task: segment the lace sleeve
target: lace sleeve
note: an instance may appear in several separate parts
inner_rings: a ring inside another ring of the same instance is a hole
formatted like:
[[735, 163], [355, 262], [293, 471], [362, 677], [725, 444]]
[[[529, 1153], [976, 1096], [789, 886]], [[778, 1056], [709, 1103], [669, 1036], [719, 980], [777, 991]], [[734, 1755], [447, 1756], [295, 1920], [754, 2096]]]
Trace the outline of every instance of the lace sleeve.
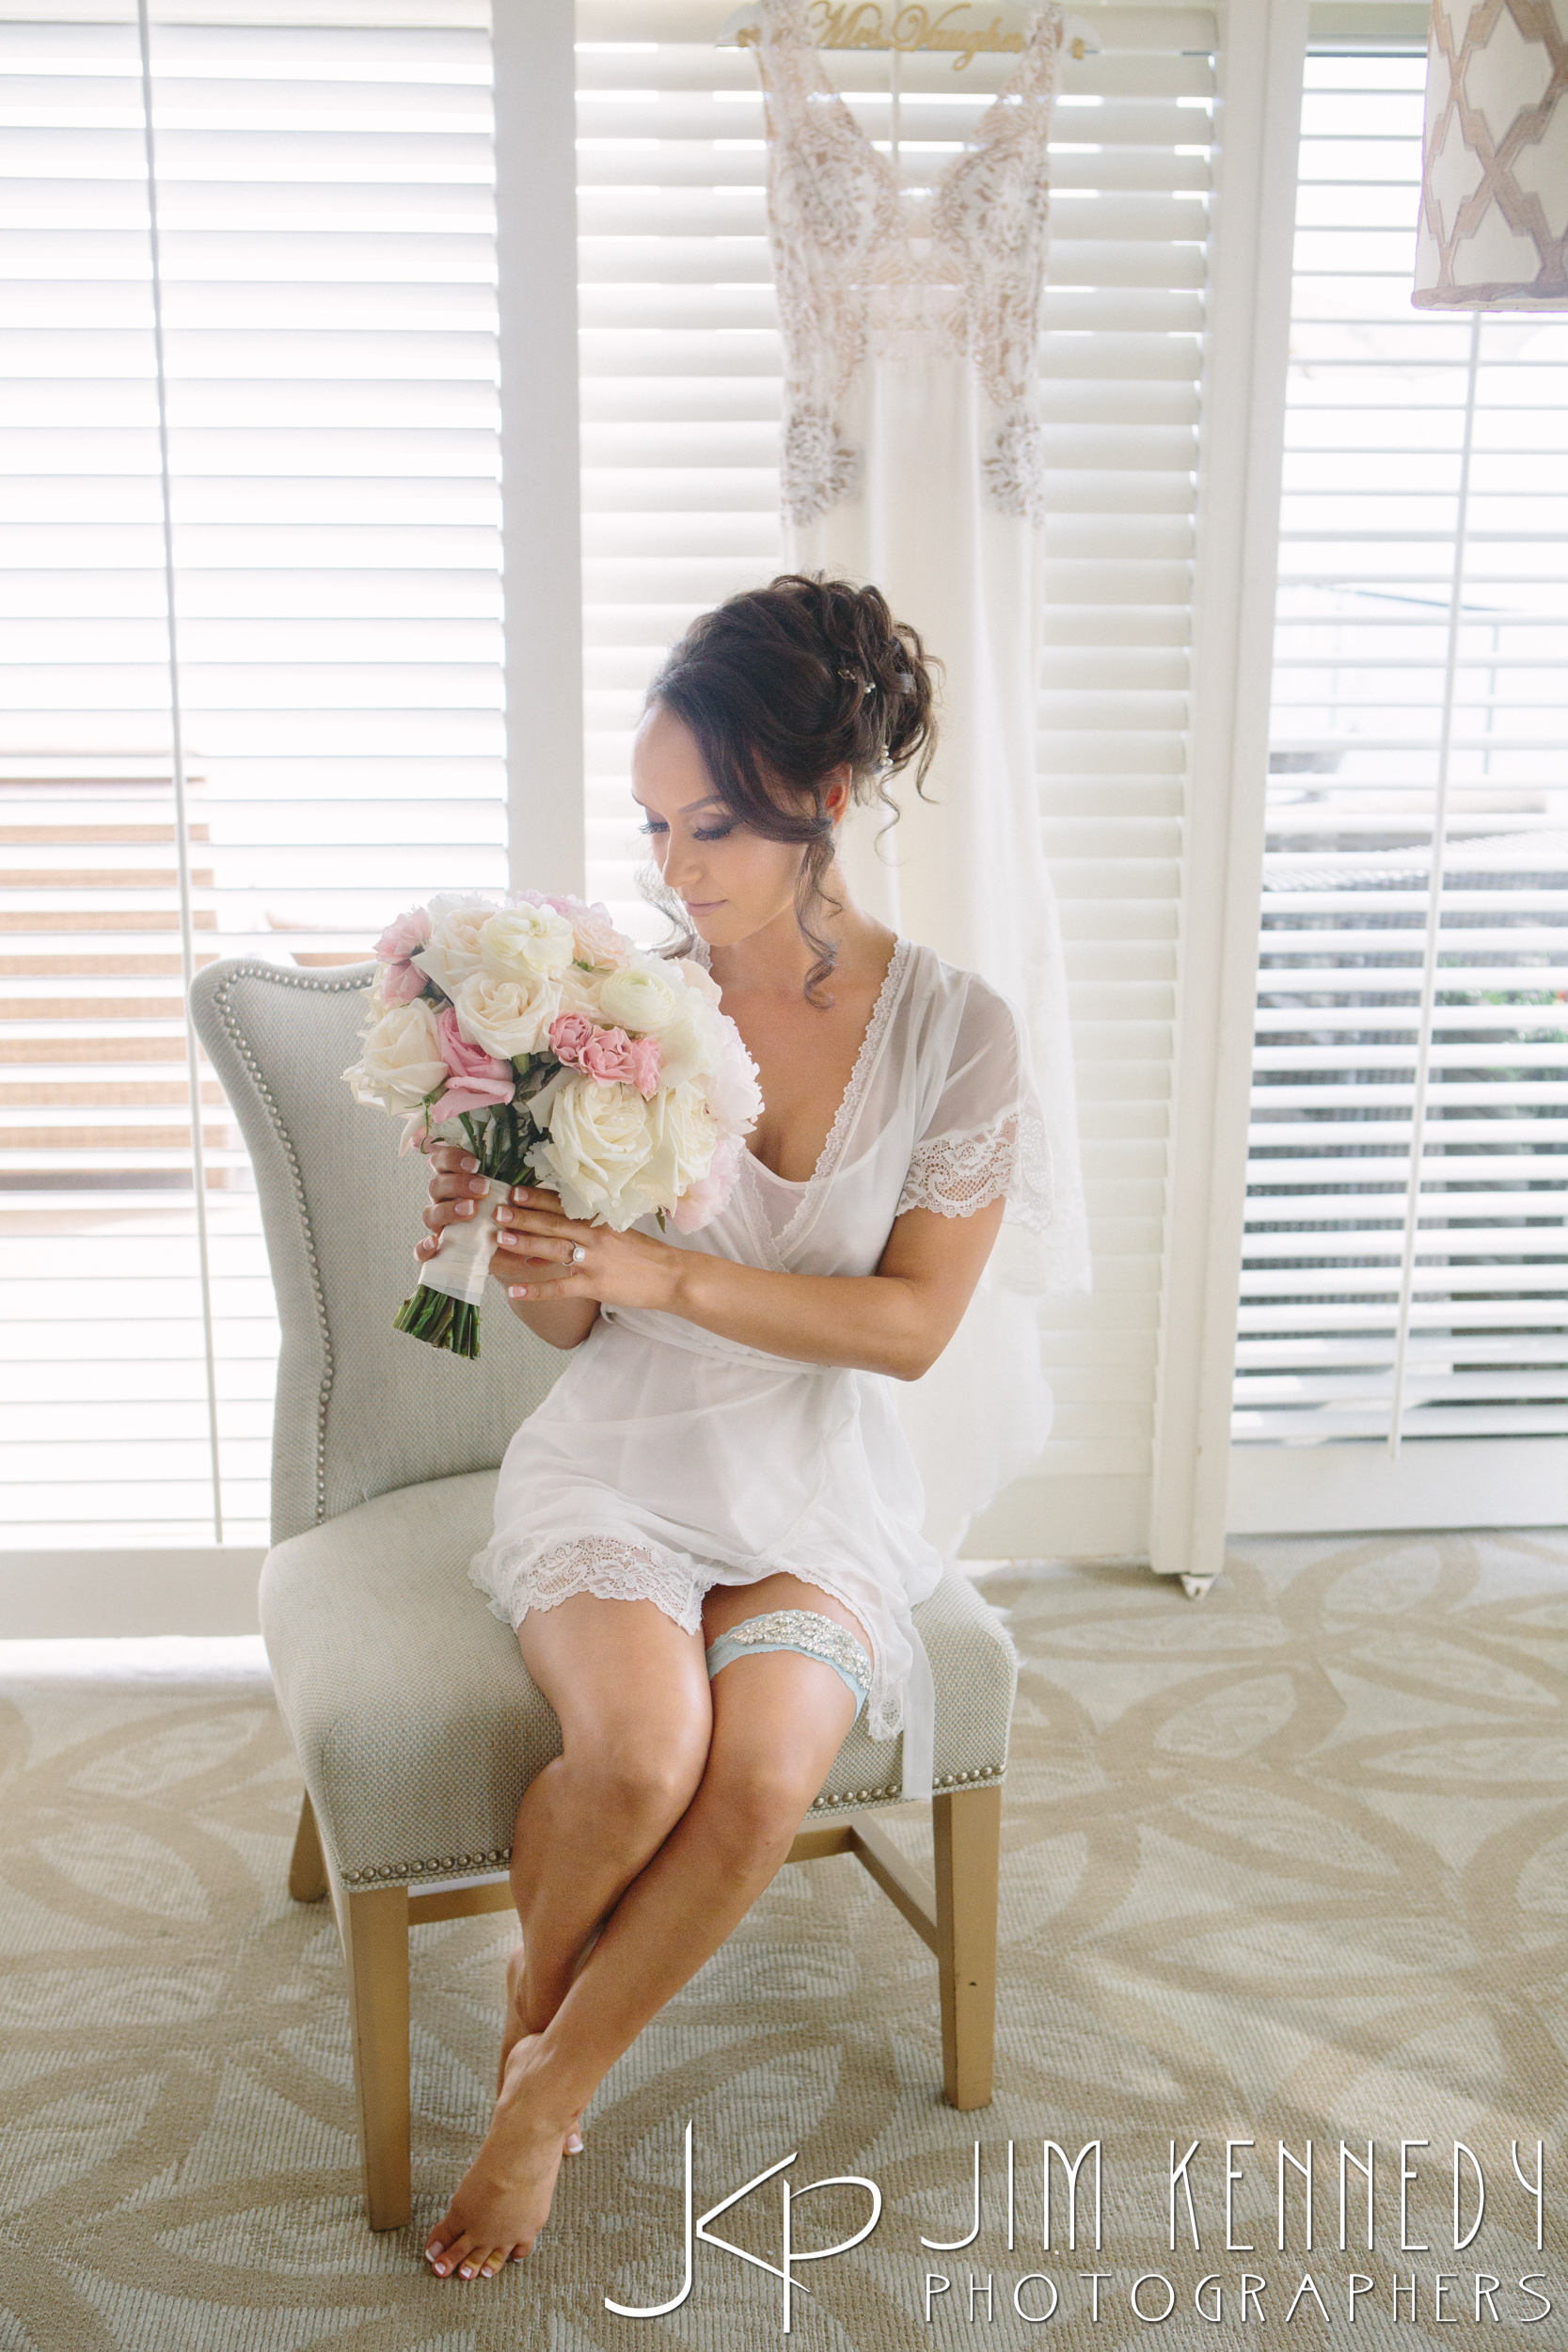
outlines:
[[1053, 1194], [1049, 1148], [1042, 1120], [1017, 1106], [986, 1127], [965, 1135], [945, 1134], [917, 1144], [898, 1203], [897, 1215], [913, 1208], [927, 1209], [948, 1218], [967, 1217], [996, 1200], [1006, 1200], [1009, 1216], [1034, 1232], [1044, 1233], [1052, 1220]]

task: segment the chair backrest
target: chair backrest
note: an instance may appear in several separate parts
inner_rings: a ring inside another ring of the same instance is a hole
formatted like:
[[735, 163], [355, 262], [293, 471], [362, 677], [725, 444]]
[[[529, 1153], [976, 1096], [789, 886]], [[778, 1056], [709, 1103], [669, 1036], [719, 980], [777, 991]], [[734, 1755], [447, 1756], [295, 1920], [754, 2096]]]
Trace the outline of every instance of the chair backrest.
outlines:
[[237, 958], [217, 962], [198, 976], [191, 993], [195, 1025], [236, 1115], [254, 1168], [282, 1332], [273, 1446], [272, 1534], [275, 1544], [391, 1489], [497, 1465], [514, 1430], [547, 1391], [564, 1360], [513, 1317], [498, 1289], [483, 1308], [481, 1359], [470, 1363], [393, 1330], [392, 1318], [418, 1278], [414, 1256], [429, 1168], [418, 1153], [399, 1157], [397, 1121], [355, 1103], [341, 1073], [356, 1058], [374, 964], [306, 972]]

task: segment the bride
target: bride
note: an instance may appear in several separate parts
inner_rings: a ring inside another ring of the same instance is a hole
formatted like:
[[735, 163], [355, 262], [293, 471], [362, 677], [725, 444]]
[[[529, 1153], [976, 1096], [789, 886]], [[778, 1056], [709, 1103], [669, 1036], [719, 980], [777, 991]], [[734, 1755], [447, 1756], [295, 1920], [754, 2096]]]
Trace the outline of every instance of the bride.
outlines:
[[[572, 1363], [508, 1448], [497, 1494], [496, 1535], [472, 1568], [560, 1722], [563, 1752], [531, 1782], [516, 1816], [512, 1875], [523, 1940], [512, 1958], [497, 2105], [487, 2137], [424, 2250], [437, 2276], [485, 2277], [531, 2249], [592, 2093], [641, 2030], [720, 1947], [776, 1873], [863, 1706], [874, 1739], [904, 1731], [905, 1794], [930, 1791], [931, 1678], [910, 1610], [935, 1588], [942, 1563], [921, 1534], [922, 1487], [895, 1413], [891, 1380], [917, 1380], [953, 1337], [1008, 1211], [1036, 1226], [1050, 1215], [1042, 1129], [1017, 1017], [985, 982], [892, 933], [852, 904], [835, 851], [844, 817], [912, 762], [922, 777], [934, 746], [932, 666], [875, 588], [788, 576], [733, 598], [694, 624], [654, 682], [632, 753], [633, 787], [665, 893], [758, 1068], [765, 1107], [725, 1210], [696, 1235], [571, 1222], [551, 1193], [519, 1188], [502, 1209], [492, 1268], [515, 1313]], [[484, 1189], [472, 1157], [437, 1150], [421, 1258]]]

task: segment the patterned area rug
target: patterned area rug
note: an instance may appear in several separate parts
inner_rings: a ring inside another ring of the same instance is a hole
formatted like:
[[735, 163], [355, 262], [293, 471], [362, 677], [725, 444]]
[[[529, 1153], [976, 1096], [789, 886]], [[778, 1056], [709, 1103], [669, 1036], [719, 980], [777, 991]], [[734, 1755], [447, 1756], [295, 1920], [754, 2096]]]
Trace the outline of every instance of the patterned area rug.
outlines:
[[[1337, 2341], [1358, 2346], [1568, 2344], [1568, 2175], [1563, 2140], [1568, 1833], [1568, 1538], [1459, 1535], [1247, 1543], [1202, 1604], [1134, 1569], [1018, 1568], [989, 1579], [1025, 1660], [1006, 1804], [998, 2096], [974, 2119], [942, 2105], [935, 1977], [925, 1948], [848, 1858], [785, 1871], [719, 1955], [607, 2079], [534, 2257], [488, 2285], [436, 2282], [417, 2249], [485, 2122], [507, 1937], [495, 1918], [415, 1931], [416, 2227], [377, 2238], [361, 2222], [342, 1977], [329, 1916], [284, 1892], [298, 1784], [265, 1680], [254, 1673], [12, 1677], [4, 1697], [4, 1882], [0, 1899], [0, 2352], [490, 2352], [668, 2344], [713, 2352], [783, 2338], [783, 2186], [858, 2174], [880, 2190], [881, 2218], [859, 2247], [795, 2266], [791, 2340], [811, 2350], [1039, 2342], [1095, 2347]], [[699, 2243], [685, 2302], [651, 2322], [605, 2308], [668, 2304], [683, 2282], [683, 2129], [691, 2122], [697, 2215], [793, 2154], [796, 2159], [708, 2225], [756, 2262]], [[800, 2193], [789, 2226], [806, 2253], [853, 2236], [871, 2210], [864, 2186]], [[1048, 2140], [1078, 2163], [1075, 2216], [1062, 2162], [1051, 2157], [1051, 2250], [1045, 2250], [1041, 2166]], [[1532, 2182], [1544, 2142], [1544, 2223], [1513, 2164]], [[887, 1816], [915, 1851], [912, 1812]]]

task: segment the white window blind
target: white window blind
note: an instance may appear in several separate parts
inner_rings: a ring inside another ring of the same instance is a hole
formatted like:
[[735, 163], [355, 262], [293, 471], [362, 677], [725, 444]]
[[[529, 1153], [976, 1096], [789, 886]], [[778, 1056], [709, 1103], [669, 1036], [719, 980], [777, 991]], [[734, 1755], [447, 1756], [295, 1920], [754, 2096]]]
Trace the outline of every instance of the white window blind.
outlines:
[[[432, 887], [504, 883], [494, 213], [488, 12], [482, 0], [424, 0], [365, 10], [350, 0], [164, 2], [151, 10], [151, 84], [195, 960], [240, 952], [302, 964], [357, 959], [388, 915]], [[250, 1176], [214, 1082], [203, 1074], [207, 1276], [201, 1271], [186, 1069], [146, 138], [136, 12], [113, 0], [79, 8], [0, 8], [0, 1259], [8, 1305], [0, 1499], [12, 1546], [264, 1542], [275, 1328]]]
[[[1213, 16], [1206, 9], [1107, 6], [1092, 11], [1102, 52], [1065, 62], [1053, 149], [1053, 231], [1040, 360], [1050, 451], [1049, 610], [1040, 709], [1042, 818], [1067, 932], [1096, 1268], [1094, 1298], [1053, 1312], [1045, 1351], [1058, 1412], [1040, 1483], [1023, 1481], [973, 1540], [1011, 1549], [1132, 1549], [1144, 1542], [1157, 1323], [1182, 780], [1212, 124]], [[754, 61], [712, 42], [727, 8], [692, 0], [578, 0], [589, 890], [649, 934], [634, 884], [640, 851], [626, 787], [628, 744], [651, 670], [689, 618], [728, 593], [770, 578], [782, 562], [776, 468], [781, 362], [765, 214], [766, 153]], [[940, 170], [995, 92], [1007, 61], [978, 56], [960, 77], [940, 55], [903, 57], [899, 164], [911, 184]], [[832, 51], [828, 69], [874, 138], [889, 137], [888, 57]]]
[[[1568, 326], [1545, 317], [1432, 316], [1410, 307], [1425, 56], [1413, 51], [1311, 56], [1305, 96], [1245, 1256], [1236, 1392], [1235, 1524], [1268, 1526], [1271, 1493], [1291, 1510], [1280, 1449], [1326, 1446], [1310, 1475], [1315, 1525], [1378, 1524], [1377, 1468], [1403, 1439], [1446, 1438], [1444, 1510], [1459, 1522], [1561, 1515], [1564, 1450], [1538, 1442], [1568, 1432], [1568, 439], [1563, 426]], [[1432, 1455], [1418, 1448], [1402, 1475], [1429, 1476]]]

